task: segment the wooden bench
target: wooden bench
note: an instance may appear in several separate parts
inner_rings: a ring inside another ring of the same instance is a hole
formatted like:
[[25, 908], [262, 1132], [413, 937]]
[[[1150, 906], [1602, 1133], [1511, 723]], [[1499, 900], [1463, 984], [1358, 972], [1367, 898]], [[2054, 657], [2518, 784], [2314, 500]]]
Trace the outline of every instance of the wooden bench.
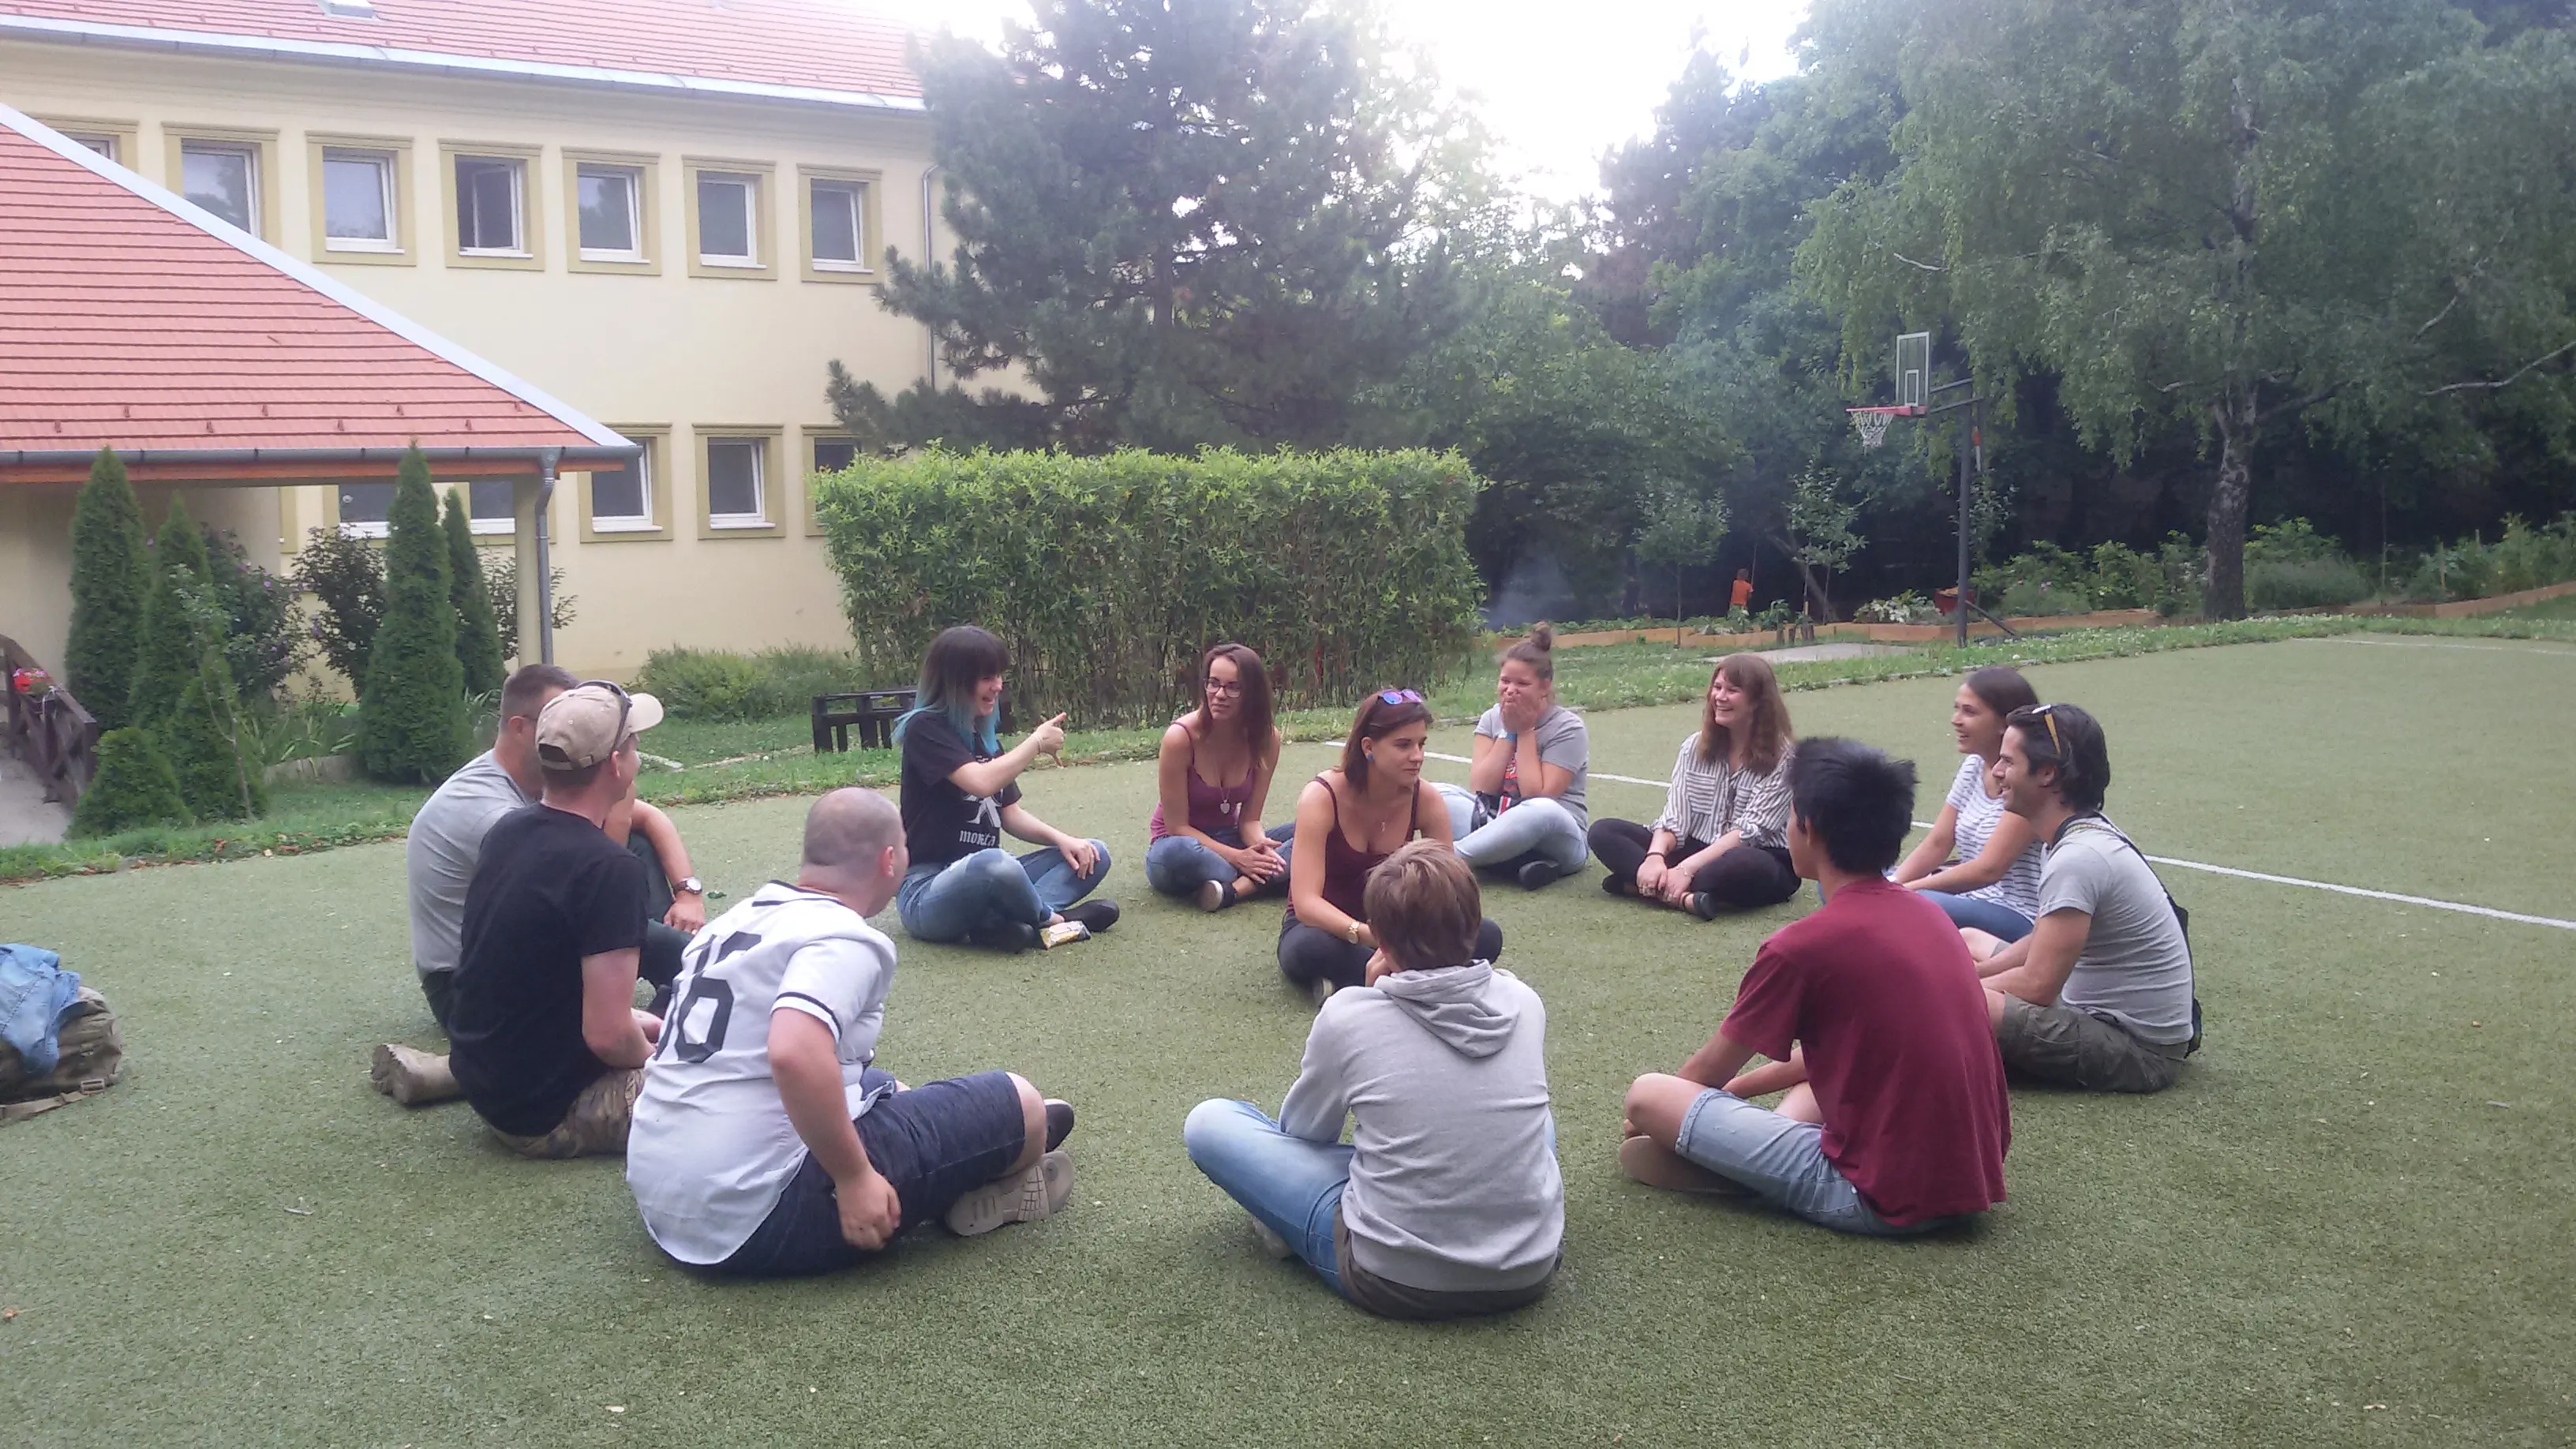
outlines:
[[913, 707], [917, 691], [906, 688], [816, 695], [812, 703], [813, 746], [816, 753], [843, 752], [849, 748], [849, 731], [856, 727], [861, 748], [888, 748], [892, 743], [890, 732], [894, 722]]

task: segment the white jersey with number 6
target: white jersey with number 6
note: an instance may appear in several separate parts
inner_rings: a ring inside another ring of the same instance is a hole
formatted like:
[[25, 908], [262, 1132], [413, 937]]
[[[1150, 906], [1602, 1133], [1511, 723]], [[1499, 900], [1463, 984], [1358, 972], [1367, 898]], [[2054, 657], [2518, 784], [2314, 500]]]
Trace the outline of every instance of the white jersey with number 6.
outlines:
[[627, 1152], [627, 1178], [649, 1231], [665, 1250], [683, 1262], [707, 1266], [728, 1259], [761, 1226], [807, 1154], [778, 1093], [767, 1056], [772, 1011], [803, 1011], [834, 1032], [850, 1114], [855, 1121], [874, 1103], [861, 1087], [862, 1073], [872, 1060], [895, 967], [894, 944], [853, 910], [831, 897], [773, 881], [697, 933], [687, 950], [668, 1015], [635, 1105]]

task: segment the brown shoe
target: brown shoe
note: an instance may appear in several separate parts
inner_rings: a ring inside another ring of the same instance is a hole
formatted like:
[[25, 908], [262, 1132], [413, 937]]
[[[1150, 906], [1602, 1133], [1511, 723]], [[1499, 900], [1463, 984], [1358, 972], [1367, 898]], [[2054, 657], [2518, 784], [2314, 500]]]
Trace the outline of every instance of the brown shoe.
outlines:
[[431, 1054], [397, 1044], [387, 1043], [375, 1047], [371, 1059], [370, 1077], [373, 1088], [405, 1106], [427, 1105], [454, 1099], [462, 1095], [445, 1056]]
[[1645, 1135], [1627, 1137], [1619, 1151], [1618, 1160], [1623, 1173], [1637, 1182], [1660, 1189], [1715, 1196], [1750, 1196], [1750, 1189], [1682, 1157]]

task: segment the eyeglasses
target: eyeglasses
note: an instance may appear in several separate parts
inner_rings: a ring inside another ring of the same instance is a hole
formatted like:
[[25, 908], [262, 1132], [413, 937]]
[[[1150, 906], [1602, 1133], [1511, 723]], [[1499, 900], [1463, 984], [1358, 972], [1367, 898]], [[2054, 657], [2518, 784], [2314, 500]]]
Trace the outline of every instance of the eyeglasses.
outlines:
[[1381, 691], [1377, 696], [1378, 700], [1389, 705], [1399, 705], [1407, 703], [1423, 703], [1423, 696], [1414, 689], [1392, 689]]
[[1221, 680], [1210, 676], [1204, 682], [1205, 693], [1214, 696], [1239, 696], [1245, 691], [1241, 680]]

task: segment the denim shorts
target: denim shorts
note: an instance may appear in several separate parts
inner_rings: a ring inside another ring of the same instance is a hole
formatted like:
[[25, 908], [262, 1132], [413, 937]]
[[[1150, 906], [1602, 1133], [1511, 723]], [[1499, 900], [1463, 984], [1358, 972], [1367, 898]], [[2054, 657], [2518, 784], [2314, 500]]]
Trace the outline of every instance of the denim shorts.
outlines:
[[[1026, 1122], [1017, 1088], [1005, 1071], [991, 1071], [883, 1095], [855, 1124], [871, 1165], [897, 1189], [903, 1230], [943, 1216], [958, 1199], [1000, 1176], [1025, 1147]], [[842, 1238], [835, 1184], [809, 1152], [789, 1180], [773, 1210], [743, 1246], [716, 1267], [723, 1273], [762, 1277], [809, 1275], [847, 1267], [873, 1256]], [[862, 1082], [874, 1091], [892, 1083], [886, 1074], [871, 1068]]]
[[1745, 1187], [1770, 1204], [1819, 1225], [1851, 1234], [1887, 1237], [1912, 1236], [1956, 1223], [1958, 1218], [1938, 1218], [1899, 1227], [1884, 1220], [1859, 1191], [1823, 1154], [1821, 1125], [1793, 1120], [1712, 1087], [1699, 1095], [1685, 1113], [1675, 1147], [1680, 1156]]

